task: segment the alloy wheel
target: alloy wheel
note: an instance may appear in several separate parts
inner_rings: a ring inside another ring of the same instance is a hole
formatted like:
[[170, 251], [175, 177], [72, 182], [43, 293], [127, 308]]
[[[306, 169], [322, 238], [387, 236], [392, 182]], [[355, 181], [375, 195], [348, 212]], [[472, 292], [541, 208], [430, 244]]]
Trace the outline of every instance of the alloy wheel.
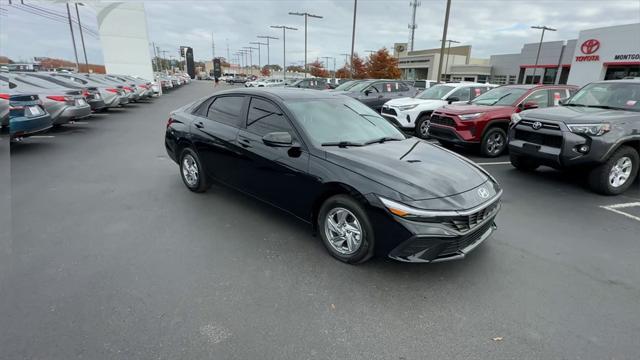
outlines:
[[500, 152], [501, 152], [504, 147], [505, 143], [505, 138], [498, 132], [495, 133], [490, 135], [488, 139], [487, 140], [487, 150], [490, 154], [494, 155], [499, 153]]
[[363, 234], [360, 222], [352, 212], [347, 209], [341, 207], [337, 207], [330, 210], [327, 214], [325, 221], [325, 234], [331, 247], [339, 253], [345, 255], [351, 255], [358, 251], [362, 243], [362, 238]]
[[182, 173], [186, 183], [191, 187], [195, 187], [198, 183], [199, 175], [199, 171], [197, 163], [191, 154], [186, 154], [182, 161]]
[[419, 130], [421, 135], [424, 137], [426, 137], [428, 136], [429, 124], [429, 120], [426, 120], [421, 122]]
[[627, 156], [623, 156], [625, 157], [621, 157], [611, 169], [609, 175], [609, 182], [612, 187], [617, 188], [625, 184], [631, 175], [633, 166], [631, 158]]

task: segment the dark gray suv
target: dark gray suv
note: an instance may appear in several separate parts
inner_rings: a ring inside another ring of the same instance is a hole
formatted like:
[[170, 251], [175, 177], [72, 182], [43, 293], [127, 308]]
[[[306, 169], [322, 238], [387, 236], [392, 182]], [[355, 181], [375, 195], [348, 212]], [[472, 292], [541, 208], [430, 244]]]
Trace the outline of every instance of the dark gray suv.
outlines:
[[366, 80], [360, 82], [351, 88], [341, 93], [358, 100], [379, 113], [385, 103], [390, 100], [398, 98], [413, 97], [418, 92], [414, 87], [406, 84], [405, 81], [399, 80]]
[[590, 83], [582, 88], [573, 96], [559, 107], [530, 110], [513, 114], [509, 132], [509, 148], [512, 165], [521, 170], [533, 170], [542, 164], [560, 169], [567, 168], [582, 168], [588, 170], [589, 184], [594, 191], [608, 195], [617, 195], [628, 189], [635, 181], [640, 163], [640, 80], [614, 80]]

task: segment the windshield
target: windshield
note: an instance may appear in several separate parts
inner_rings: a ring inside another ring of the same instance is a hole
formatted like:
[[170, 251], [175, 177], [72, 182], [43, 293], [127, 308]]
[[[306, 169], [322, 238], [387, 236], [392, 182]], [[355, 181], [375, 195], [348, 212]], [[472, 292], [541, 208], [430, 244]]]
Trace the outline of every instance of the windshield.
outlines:
[[316, 146], [328, 143], [343, 142], [361, 144], [383, 138], [404, 139], [404, 135], [391, 124], [377, 113], [357, 100], [340, 98], [335, 99], [299, 100], [287, 102], [287, 106], [294, 114], [298, 122]]
[[347, 89], [349, 91], [354, 92], [358, 92], [362, 91], [374, 82], [367, 81], [363, 81], [357, 83], [353, 86]]
[[439, 100], [441, 99], [452, 90], [456, 87], [448, 85], [435, 85], [421, 92], [414, 97], [420, 99], [426, 99]]
[[503, 106], [515, 105], [515, 102], [524, 94], [529, 90], [524, 88], [510, 87], [500, 87], [490, 90], [471, 101], [472, 104], [481, 105], [498, 106], [505, 105]]
[[610, 83], [593, 83], [585, 86], [576, 93], [565, 105], [568, 106], [582, 106], [589, 107], [610, 108], [636, 111], [640, 111], [640, 84], [636, 83], [629, 83], [614, 82]]
[[336, 90], [343, 91], [351, 88], [358, 84], [358, 81], [348, 81], [346, 82], [341, 84], [334, 89]]

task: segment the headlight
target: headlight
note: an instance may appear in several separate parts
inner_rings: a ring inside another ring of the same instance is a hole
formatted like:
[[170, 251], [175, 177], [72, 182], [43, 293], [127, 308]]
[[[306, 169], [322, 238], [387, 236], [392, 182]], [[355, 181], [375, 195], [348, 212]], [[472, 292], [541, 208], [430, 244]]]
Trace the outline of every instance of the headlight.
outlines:
[[479, 117], [485, 113], [476, 113], [460, 115], [458, 117], [462, 120], [470, 120], [475, 119]]
[[420, 220], [425, 221], [430, 218], [434, 218], [446, 216], [454, 216], [458, 214], [453, 211], [442, 211], [426, 210], [414, 208], [398, 202], [381, 197], [379, 198], [383, 204], [391, 213], [400, 217], [412, 220]]
[[517, 113], [513, 113], [511, 116], [511, 125], [515, 125], [521, 120], [521, 116]]
[[398, 109], [402, 111], [409, 110], [414, 108], [418, 106], [418, 104], [411, 104], [413, 105], [409, 105], [399, 106]]
[[609, 123], [601, 123], [599, 124], [567, 124], [567, 125], [571, 132], [578, 134], [583, 134], [593, 136], [600, 136], [610, 131], [611, 127]]

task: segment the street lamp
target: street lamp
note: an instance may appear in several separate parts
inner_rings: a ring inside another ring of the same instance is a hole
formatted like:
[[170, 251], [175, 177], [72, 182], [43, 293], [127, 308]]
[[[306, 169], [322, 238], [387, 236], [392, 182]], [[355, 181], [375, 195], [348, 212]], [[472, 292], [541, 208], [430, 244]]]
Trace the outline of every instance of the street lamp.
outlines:
[[307, 22], [308, 17], [317, 18], [322, 19], [323, 17], [322, 16], [310, 14], [306, 12], [302, 13], [298, 12], [289, 12], [289, 15], [300, 16], [304, 16], [305, 22], [305, 56], [304, 60], [305, 78], [307, 75], [307, 70], [308, 72], [307, 63]]
[[351, 53], [350, 57], [351, 61], [350, 60], [351, 70], [351, 78], [353, 78], [353, 59], [354, 55], [355, 35], [356, 22], [357, 6], [357, 0], [354, 0], [353, 20], [352, 29], [351, 49]]
[[[445, 68], [444, 70], [447, 74], [448, 72], [448, 59], [449, 59], [451, 43], [455, 43], [457, 44], [461, 43], [459, 41], [451, 40], [443, 40], [447, 42], [448, 42], [447, 54]], [[442, 39], [441, 41], [443, 41]]]
[[250, 60], [250, 68], [252, 72], [253, 68], [252, 54], [253, 50], [258, 49], [250, 46], [248, 47], [243, 47], [243, 49], [246, 49], [248, 51]]
[[266, 39], [267, 53], [267, 65], [270, 65], [270, 56], [269, 51], [270, 53], [269, 46], [269, 40], [272, 39], [279, 39], [276, 37], [262, 35], [258, 35], [257, 38], [262, 38]]
[[258, 45], [257, 50], [258, 50], [259, 62], [259, 66], [260, 70], [262, 69], [261, 62], [260, 46], [263, 45], [267, 45], [266, 43], [258, 42], [250, 42], [250, 44], [253, 44]]
[[542, 31], [540, 40], [537, 52], [536, 59], [534, 67], [532, 79], [532, 83], [536, 82], [535, 81], [536, 71], [539, 59], [542, 44], [544, 36], [545, 31], [557, 31], [556, 29], [545, 26], [531, 26], [532, 29], [541, 29]]
[[85, 45], [82, 28], [78, 6], [86, 6], [82, 3], [75, 3], [75, 8], [77, 16], [79, 31], [81, 39], [81, 43], [82, 45], [85, 62], [87, 68], [86, 71], [89, 72], [88, 62], [86, 50]]
[[274, 26], [269, 26], [272, 28], [282, 29], [283, 33], [283, 79], [286, 79], [286, 30], [299, 30], [296, 28], [290, 27], [282, 25], [278, 25]]

